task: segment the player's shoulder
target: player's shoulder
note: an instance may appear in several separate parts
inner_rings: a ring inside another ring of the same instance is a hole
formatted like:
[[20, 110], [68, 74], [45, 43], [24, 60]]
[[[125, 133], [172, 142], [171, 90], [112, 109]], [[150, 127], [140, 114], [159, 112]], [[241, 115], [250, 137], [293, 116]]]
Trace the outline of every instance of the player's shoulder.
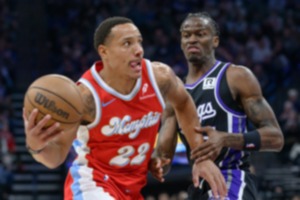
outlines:
[[174, 73], [173, 72], [172, 68], [168, 65], [164, 63], [156, 61], [152, 61], [152, 63], [151, 61], [152, 67], [155, 77], [157, 80], [162, 79], [166, 79], [170, 78], [170, 75]]
[[153, 61], [152, 64], [152, 68], [154, 73], [155, 79], [160, 90], [163, 93], [169, 88], [171, 84], [175, 83], [176, 79], [176, 76], [174, 72], [170, 66], [166, 64], [161, 62]]
[[229, 76], [229, 78], [234, 79], [243, 79], [249, 77], [253, 77], [253, 73], [252, 72], [248, 67], [242, 65], [230, 64], [230, 66], [228, 68], [227, 72], [227, 76]]
[[258, 87], [259, 87], [259, 83], [256, 77], [255, 76], [248, 67], [242, 65], [238, 65], [232, 64], [228, 67], [227, 74], [227, 79], [229, 86], [232, 90], [243, 91], [248, 90], [257, 91]]
[[153, 70], [161, 72], [169, 72], [167, 71], [171, 70], [170, 66], [164, 63], [156, 61], [152, 61], [151, 63], [153, 68]]

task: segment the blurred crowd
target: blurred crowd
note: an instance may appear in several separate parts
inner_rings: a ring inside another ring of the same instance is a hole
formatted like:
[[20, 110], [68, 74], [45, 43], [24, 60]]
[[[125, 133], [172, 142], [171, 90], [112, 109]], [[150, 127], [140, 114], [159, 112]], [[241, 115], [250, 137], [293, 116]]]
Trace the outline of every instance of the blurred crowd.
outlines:
[[11, 130], [12, 124], [11, 118], [12, 119], [11, 95], [13, 91], [14, 86], [13, 67], [16, 64], [17, 60], [15, 56], [16, 55], [13, 43], [14, 38], [16, 30], [11, 20], [14, 14], [12, 10], [5, 4], [5, 1], [0, 1], [0, 199], [6, 199], [11, 190], [12, 183], [13, 179], [13, 166], [15, 150], [15, 140]]
[[167, 0], [163, 1], [157, 0], [148, 1], [124, 0], [103, 0], [73, 1], [47, 0], [48, 40], [47, 46], [50, 53], [49, 60], [54, 66], [58, 66], [55, 72], [67, 75], [75, 80], [99, 58], [93, 47], [93, 31], [104, 18], [117, 15], [130, 17], [142, 31], [145, 57], [154, 60], [165, 62], [173, 68], [177, 75], [183, 78], [188, 70], [180, 46], [180, 36], [179, 27], [186, 14], [192, 12], [205, 11], [211, 14], [220, 26], [221, 42], [217, 50], [217, 58], [222, 60], [247, 66], [253, 71], [260, 83], [265, 96], [274, 109], [285, 135], [287, 144], [282, 154], [284, 159], [292, 159], [295, 163], [299, 157], [299, 125], [300, 101], [299, 97], [300, 83], [299, 77], [300, 73], [300, 47], [300, 40], [298, 36], [300, 32], [300, 16], [299, 12], [300, 2], [289, 0], [271, 0], [267, 1], [251, 0], [212, 0], [208, 1], [186, 0]]
[[[164, 62], [170, 65], [179, 77], [183, 78], [188, 70], [180, 46], [180, 36], [179, 27], [186, 14], [192, 12], [205, 11], [211, 14], [219, 25], [221, 34], [220, 45], [217, 49], [217, 59], [247, 66], [253, 71], [261, 84], [264, 95], [273, 108], [282, 128], [285, 138], [286, 144], [283, 151], [279, 154], [279, 158], [283, 164], [300, 165], [300, 101], [299, 97], [300, 87], [300, 47], [300, 40], [299, 36], [300, 30], [300, 0], [211, 0], [207, 1], [189, 0], [88, 0], [42, 0], [46, 14], [46, 42], [43, 47], [48, 50], [44, 62], [52, 66], [53, 72], [63, 74], [75, 80], [99, 58], [93, 47], [93, 33], [98, 24], [104, 19], [111, 16], [126, 16], [132, 19], [140, 29], [143, 36], [143, 44], [145, 51], [145, 57], [150, 59]], [[1, 149], [0, 170], [0, 186], [9, 184], [2, 174], [9, 174], [11, 156], [6, 156], [14, 153], [15, 143], [11, 129], [10, 118], [12, 114], [11, 103], [11, 95], [14, 90], [16, 65], [26, 68], [18, 60], [16, 39], [18, 30], [18, 17], [16, 5], [19, 0], [0, 0], [0, 124], [0, 145]]]

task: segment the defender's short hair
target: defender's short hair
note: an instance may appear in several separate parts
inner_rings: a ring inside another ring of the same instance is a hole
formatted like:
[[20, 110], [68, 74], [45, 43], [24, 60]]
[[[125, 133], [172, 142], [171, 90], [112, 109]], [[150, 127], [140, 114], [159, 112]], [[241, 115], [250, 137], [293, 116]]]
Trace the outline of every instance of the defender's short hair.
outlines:
[[181, 30], [184, 23], [184, 22], [190, 18], [196, 17], [201, 18], [208, 19], [211, 26], [213, 30], [215, 35], [218, 36], [220, 35], [220, 30], [218, 25], [214, 19], [208, 14], [210, 13], [204, 12], [199, 12], [197, 13], [189, 13], [183, 21], [180, 27], [180, 31]]
[[120, 17], [116, 16], [118, 17], [112, 17], [108, 18], [99, 24], [99, 25], [95, 31], [94, 36], [94, 47], [96, 50], [97, 52], [98, 47], [100, 44], [104, 44], [107, 37], [111, 31], [112, 28], [117, 25], [122, 24], [129, 23], [133, 23], [131, 19], [124, 17]]

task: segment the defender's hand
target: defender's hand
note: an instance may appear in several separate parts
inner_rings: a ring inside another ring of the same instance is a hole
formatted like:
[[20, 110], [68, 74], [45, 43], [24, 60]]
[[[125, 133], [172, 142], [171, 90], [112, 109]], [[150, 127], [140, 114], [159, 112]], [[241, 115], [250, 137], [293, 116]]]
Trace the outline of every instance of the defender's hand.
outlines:
[[208, 140], [204, 142], [200, 145], [195, 148], [191, 151], [191, 159], [196, 161], [195, 162], [197, 163], [207, 159], [214, 160], [217, 158], [221, 151], [224, 146], [224, 133], [216, 130], [212, 127], [210, 126], [207, 126], [203, 127], [196, 127], [195, 130], [196, 132], [201, 134], [206, 133], [208, 137]]

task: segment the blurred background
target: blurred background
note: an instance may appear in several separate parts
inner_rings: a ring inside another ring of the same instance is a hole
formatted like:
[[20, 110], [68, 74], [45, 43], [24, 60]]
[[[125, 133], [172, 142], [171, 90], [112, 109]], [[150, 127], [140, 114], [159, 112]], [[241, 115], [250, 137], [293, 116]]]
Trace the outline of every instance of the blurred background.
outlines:
[[[30, 83], [41, 75], [52, 73], [57, 73], [65, 75], [76, 81], [84, 71], [88, 69], [99, 58], [93, 47], [93, 33], [95, 29], [102, 20], [108, 17], [116, 15], [130, 17], [141, 30], [144, 40], [145, 57], [150, 59], [164, 62], [170, 65], [179, 77], [183, 78], [188, 70], [179, 44], [180, 39], [179, 26], [188, 12], [206, 11], [211, 14], [220, 26], [221, 33], [220, 46], [217, 50], [217, 58], [224, 61], [228, 61], [249, 67], [254, 73], [260, 82], [264, 95], [274, 110], [283, 131], [285, 139], [285, 145], [283, 151], [279, 153], [254, 153], [252, 157], [252, 169], [258, 175], [259, 200], [300, 200], [300, 102], [299, 98], [300, 86], [300, 0], [201, 0], [56, 0], [0, 0], [0, 155], [0, 200], [62, 200], [63, 184], [67, 168], [72, 159], [72, 153], [64, 165], [54, 170], [50, 170], [35, 162], [26, 150], [22, 117], [23, 96]], [[179, 144], [171, 172], [167, 175], [165, 184], [159, 183], [149, 176], [148, 183], [143, 192], [147, 200], [177, 200], [184, 199], [186, 190], [191, 181], [190, 169], [186, 161], [184, 148]]]

